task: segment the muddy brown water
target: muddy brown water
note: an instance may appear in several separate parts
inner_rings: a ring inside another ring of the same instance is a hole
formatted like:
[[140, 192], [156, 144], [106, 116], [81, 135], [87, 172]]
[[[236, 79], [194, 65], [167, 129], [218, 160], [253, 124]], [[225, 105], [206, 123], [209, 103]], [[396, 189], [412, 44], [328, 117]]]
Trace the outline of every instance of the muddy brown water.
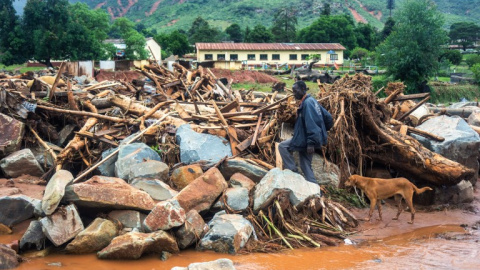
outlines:
[[[196, 262], [212, 261], [221, 258], [228, 258], [232, 260], [238, 270], [301, 269], [480, 269], [480, 232], [463, 228], [458, 225], [438, 225], [419, 228], [412, 231], [380, 239], [363, 241], [355, 240], [358, 244], [352, 245], [343, 245], [336, 247], [324, 247], [317, 249], [304, 249], [271, 254], [230, 255], [190, 250], [173, 256], [166, 261], [161, 261], [158, 256], [149, 256], [136, 261], [116, 261], [98, 260], [94, 254], [84, 255], [75, 255], [53, 254], [43, 258], [37, 258], [21, 264], [18, 270], [29, 269], [73, 269], [111, 270], [144, 269], [152, 270], [169, 269], [175, 266], [186, 266], [191, 263]], [[0, 236], [0, 243], [7, 243], [20, 237], [23, 225], [13, 231], [12, 235]]]

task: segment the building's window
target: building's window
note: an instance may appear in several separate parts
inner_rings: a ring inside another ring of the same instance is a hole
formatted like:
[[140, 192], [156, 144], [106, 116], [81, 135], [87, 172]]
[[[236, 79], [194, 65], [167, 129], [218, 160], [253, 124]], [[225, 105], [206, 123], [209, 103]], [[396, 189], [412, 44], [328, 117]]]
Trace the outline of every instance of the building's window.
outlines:
[[289, 56], [289, 60], [297, 60], [297, 54], [290, 54]]
[[225, 60], [225, 54], [217, 54], [217, 60]]
[[338, 54], [330, 54], [330, 60], [338, 60]]
[[247, 57], [248, 60], [255, 60], [256, 56], [255, 54], [248, 54]]
[[280, 54], [272, 54], [272, 60], [280, 60]]
[[301, 60], [308, 60], [309, 54], [301, 54]]
[[259, 58], [260, 56], [260, 60], [268, 60], [268, 54], [260, 54]]
[[231, 54], [230, 57], [230, 61], [234, 61], [238, 60], [238, 54]]
[[205, 54], [205, 60], [213, 60], [213, 54]]

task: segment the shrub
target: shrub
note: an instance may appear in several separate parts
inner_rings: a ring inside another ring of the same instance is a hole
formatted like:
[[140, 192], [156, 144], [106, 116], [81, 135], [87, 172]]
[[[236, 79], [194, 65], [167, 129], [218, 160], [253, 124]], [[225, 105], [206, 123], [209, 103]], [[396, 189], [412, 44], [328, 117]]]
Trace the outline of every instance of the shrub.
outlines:
[[472, 70], [475, 79], [477, 83], [480, 83], [480, 63], [478, 63], [476, 64], [471, 67], [471, 72]]
[[468, 65], [470, 68], [476, 64], [480, 63], [480, 55], [472, 55], [470, 56], [466, 59], [467, 66]]

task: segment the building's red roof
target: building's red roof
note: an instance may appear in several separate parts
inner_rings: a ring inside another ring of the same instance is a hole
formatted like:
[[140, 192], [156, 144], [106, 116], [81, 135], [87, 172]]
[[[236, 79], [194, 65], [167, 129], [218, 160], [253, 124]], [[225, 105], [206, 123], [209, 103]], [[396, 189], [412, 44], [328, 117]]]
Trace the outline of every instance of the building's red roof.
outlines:
[[196, 43], [195, 45], [198, 50], [227, 50], [250, 51], [272, 51], [270, 50], [279, 51], [304, 50], [345, 50], [345, 47], [338, 43]]

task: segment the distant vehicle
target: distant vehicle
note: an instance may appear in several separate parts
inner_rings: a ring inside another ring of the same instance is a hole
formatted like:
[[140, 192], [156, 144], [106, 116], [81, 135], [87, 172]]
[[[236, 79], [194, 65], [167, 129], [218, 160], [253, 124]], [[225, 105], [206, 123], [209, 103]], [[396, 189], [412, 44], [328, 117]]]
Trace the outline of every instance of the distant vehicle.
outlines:
[[321, 83], [329, 83], [329, 84], [333, 83], [339, 79], [340, 79], [340, 76], [338, 76], [330, 75], [328, 72], [324, 73], [318, 70], [312, 69], [313, 65], [318, 61], [313, 61], [307, 66], [305, 66], [295, 69], [293, 75], [297, 78], [302, 80], [306, 80], [310, 81], [315, 82], [319, 79]]

